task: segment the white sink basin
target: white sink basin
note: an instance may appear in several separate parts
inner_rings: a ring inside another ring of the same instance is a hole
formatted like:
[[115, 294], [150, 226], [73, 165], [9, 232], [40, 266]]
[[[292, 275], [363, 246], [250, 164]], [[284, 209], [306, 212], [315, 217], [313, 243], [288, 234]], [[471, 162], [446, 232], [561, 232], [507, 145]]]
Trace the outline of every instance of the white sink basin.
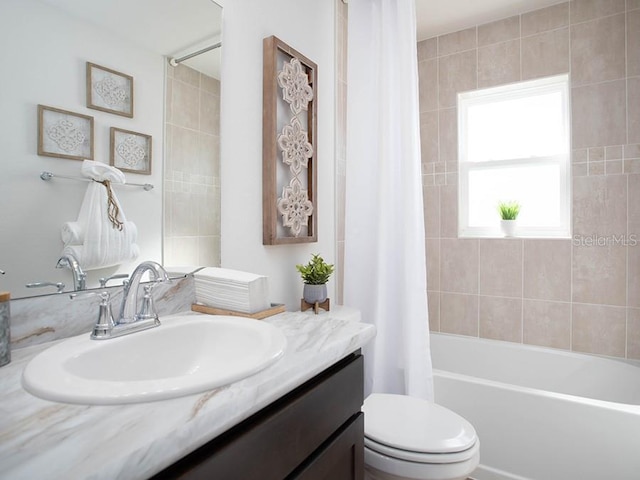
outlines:
[[70, 338], [42, 352], [31, 360], [24, 370], [22, 379], [23, 387], [32, 394], [48, 400], [82, 404], [118, 404], [144, 402], [171, 398], [206, 391], [250, 376], [276, 362], [284, 352], [286, 339], [280, 330], [268, 323], [241, 317], [184, 314], [163, 317], [159, 327], [108, 340], [91, 340], [88, 333]]

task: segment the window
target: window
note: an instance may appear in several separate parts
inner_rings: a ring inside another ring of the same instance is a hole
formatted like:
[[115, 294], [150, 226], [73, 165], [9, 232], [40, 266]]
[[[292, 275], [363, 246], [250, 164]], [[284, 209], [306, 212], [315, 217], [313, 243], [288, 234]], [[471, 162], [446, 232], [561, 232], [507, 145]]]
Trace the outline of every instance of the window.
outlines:
[[497, 206], [500, 201], [517, 201], [521, 206], [515, 235], [521, 237], [537, 237], [570, 238], [570, 126], [568, 74], [458, 94], [459, 164], [459, 237], [491, 237], [502, 236]]

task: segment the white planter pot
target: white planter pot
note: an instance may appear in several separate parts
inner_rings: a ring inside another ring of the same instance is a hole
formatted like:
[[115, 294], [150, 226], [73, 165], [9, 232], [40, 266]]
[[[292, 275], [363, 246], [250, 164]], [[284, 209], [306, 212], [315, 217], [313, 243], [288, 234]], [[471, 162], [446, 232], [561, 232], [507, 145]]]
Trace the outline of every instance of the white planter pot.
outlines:
[[514, 237], [515, 235], [516, 224], [516, 220], [501, 220], [501, 228], [506, 238], [507, 237]]
[[304, 284], [303, 293], [303, 297], [306, 302], [310, 304], [321, 303], [325, 301], [327, 297], [327, 289], [326, 284], [316, 285]]

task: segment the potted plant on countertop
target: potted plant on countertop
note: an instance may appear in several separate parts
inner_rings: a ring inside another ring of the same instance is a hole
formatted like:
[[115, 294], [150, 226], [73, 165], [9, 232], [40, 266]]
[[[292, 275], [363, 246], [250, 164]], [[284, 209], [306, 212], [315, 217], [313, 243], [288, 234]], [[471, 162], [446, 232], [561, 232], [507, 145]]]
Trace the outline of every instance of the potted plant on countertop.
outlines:
[[303, 294], [303, 298], [308, 304], [323, 303], [327, 298], [327, 291], [326, 284], [334, 270], [334, 264], [327, 264], [319, 254], [312, 254], [312, 259], [305, 265], [297, 264], [296, 268], [300, 274], [304, 283]]
[[499, 202], [498, 209], [501, 219], [501, 228], [506, 237], [513, 237], [515, 232], [516, 222], [521, 207], [519, 203], [515, 201], [508, 201], [504, 202]]

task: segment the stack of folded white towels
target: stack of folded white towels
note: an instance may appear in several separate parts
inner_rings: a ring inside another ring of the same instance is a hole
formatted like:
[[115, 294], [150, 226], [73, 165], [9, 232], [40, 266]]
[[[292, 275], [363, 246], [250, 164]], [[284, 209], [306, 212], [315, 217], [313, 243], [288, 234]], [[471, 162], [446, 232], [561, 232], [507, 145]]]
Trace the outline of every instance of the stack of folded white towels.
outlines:
[[268, 281], [268, 277], [247, 272], [213, 267], [207, 267], [194, 272], [196, 299], [197, 303], [221, 309], [252, 314], [270, 308]]

